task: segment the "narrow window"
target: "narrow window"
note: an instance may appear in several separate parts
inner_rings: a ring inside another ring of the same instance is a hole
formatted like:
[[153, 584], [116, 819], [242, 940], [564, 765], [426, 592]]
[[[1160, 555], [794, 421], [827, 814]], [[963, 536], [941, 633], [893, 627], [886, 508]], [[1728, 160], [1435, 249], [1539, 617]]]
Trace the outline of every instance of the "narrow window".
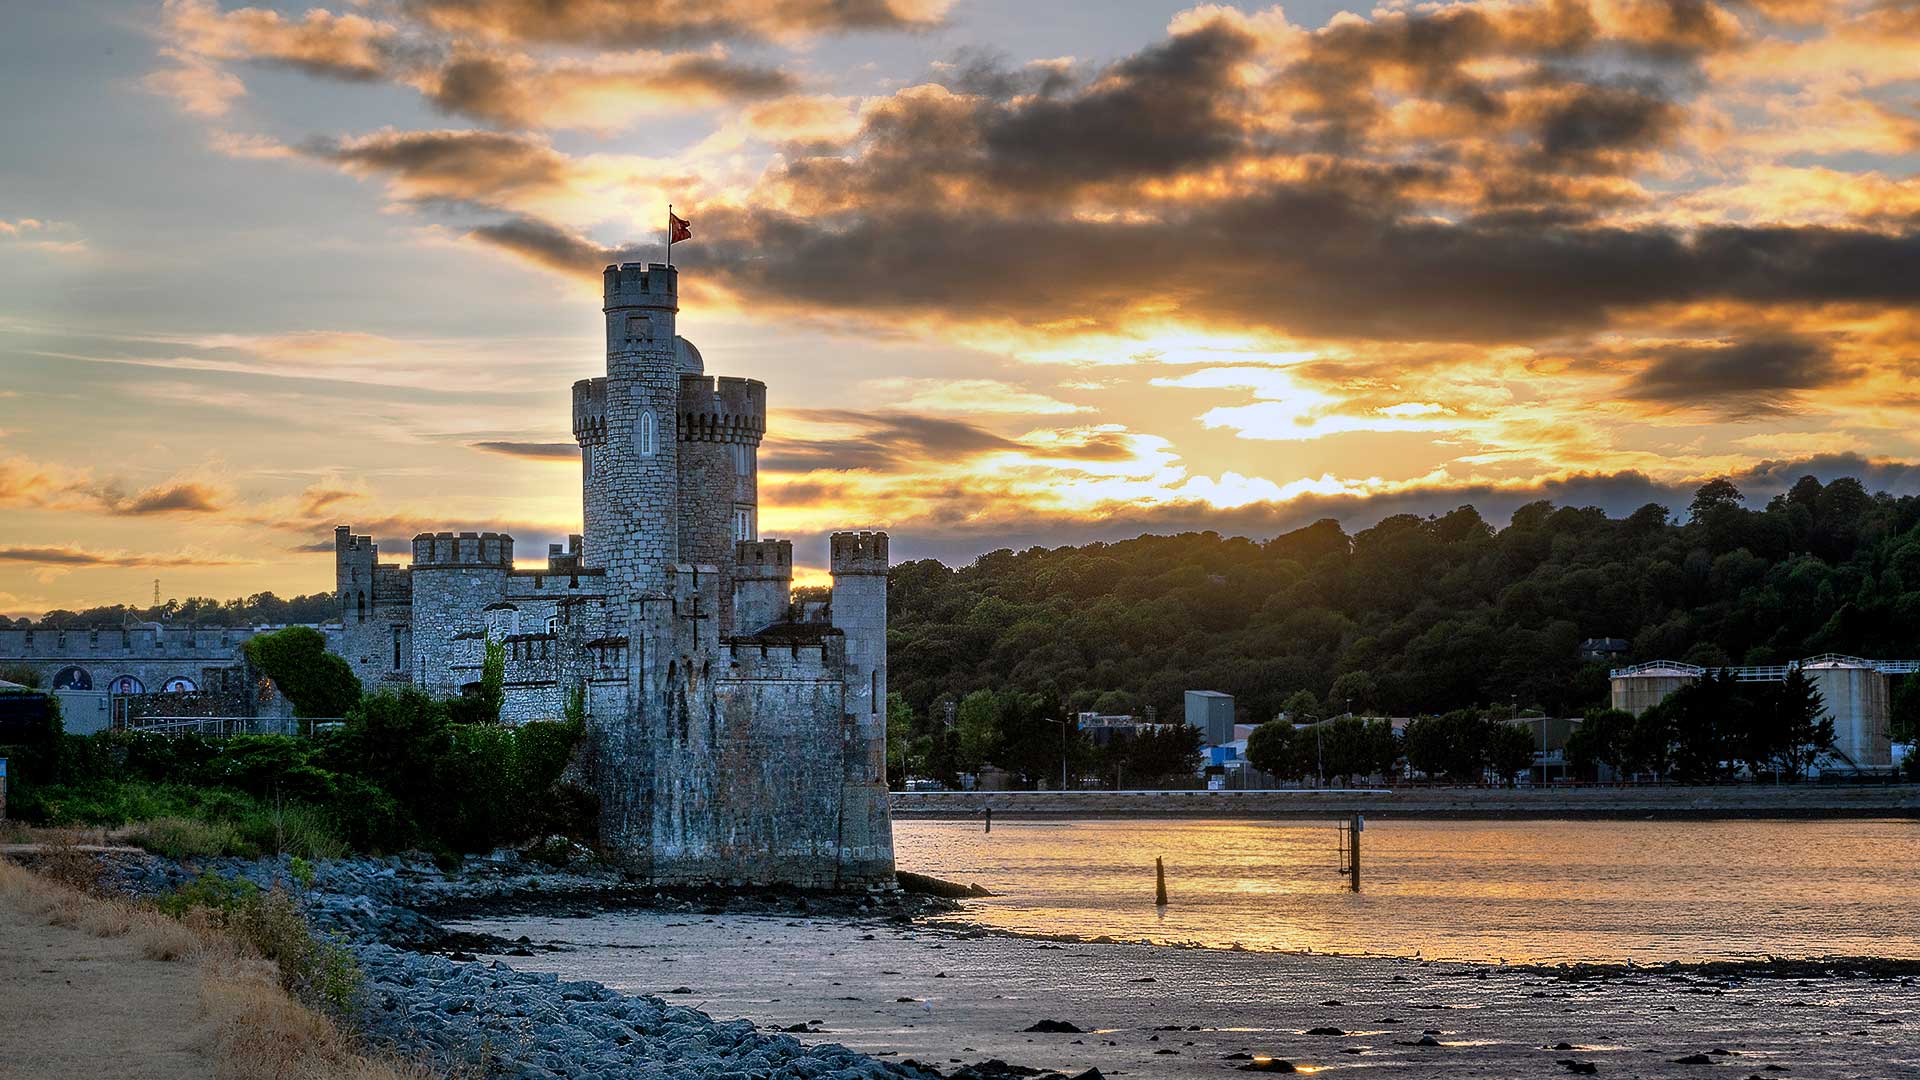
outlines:
[[593, 445], [588, 444], [583, 450], [583, 472], [587, 479], [593, 479], [595, 465]]
[[392, 670], [399, 671], [402, 667], [402, 640], [403, 628], [396, 624], [392, 629]]
[[358, 594], [357, 604], [358, 614], [358, 621], [364, 622], [366, 618], [366, 594], [362, 592]]
[[877, 669], [871, 673], [870, 706], [870, 713], [876, 715], [880, 713], [879, 704], [878, 673]]
[[654, 415], [650, 411], [641, 413], [639, 424], [639, 453], [643, 456], [652, 456], [656, 454], [657, 441], [656, 436], [656, 424]]

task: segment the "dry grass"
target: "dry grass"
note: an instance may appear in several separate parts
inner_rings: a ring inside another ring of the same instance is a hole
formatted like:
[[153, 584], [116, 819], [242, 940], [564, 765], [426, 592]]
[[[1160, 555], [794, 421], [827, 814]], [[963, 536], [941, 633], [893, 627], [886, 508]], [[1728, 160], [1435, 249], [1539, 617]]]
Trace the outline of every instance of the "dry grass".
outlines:
[[98, 937], [132, 937], [151, 960], [191, 962], [200, 970], [200, 1010], [212, 1029], [210, 1050], [217, 1080], [422, 1080], [443, 1075], [421, 1067], [391, 1063], [361, 1053], [331, 1019], [300, 1004], [281, 988], [278, 969], [255, 951], [198, 913], [176, 920], [153, 909], [117, 899], [94, 896], [66, 882], [53, 880], [0, 858], [0, 900], [55, 925], [71, 927]]

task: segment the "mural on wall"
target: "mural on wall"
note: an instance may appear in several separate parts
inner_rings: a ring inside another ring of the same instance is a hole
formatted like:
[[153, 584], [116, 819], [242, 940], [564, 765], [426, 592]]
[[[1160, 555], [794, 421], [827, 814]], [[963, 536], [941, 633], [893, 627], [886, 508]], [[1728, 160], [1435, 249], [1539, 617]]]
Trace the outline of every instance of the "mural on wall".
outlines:
[[74, 666], [61, 669], [52, 679], [52, 690], [73, 690], [88, 691], [93, 689], [91, 674], [86, 669]]

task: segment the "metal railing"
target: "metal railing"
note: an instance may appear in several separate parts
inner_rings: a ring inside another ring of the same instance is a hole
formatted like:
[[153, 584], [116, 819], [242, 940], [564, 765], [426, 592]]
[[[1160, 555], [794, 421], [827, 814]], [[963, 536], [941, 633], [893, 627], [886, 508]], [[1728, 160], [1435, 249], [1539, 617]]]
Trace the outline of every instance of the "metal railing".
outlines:
[[[1726, 673], [1738, 682], [1783, 681], [1793, 670], [1825, 666], [1869, 668], [1883, 674], [1912, 674], [1920, 671], [1920, 660], [1876, 660], [1835, 653], [1826, 653], [1781, 664], [1766, 665], [1727, 666], [1711, 669]], [[1709, 671], [1706, 667], [1676, 661], [1656, 660], [1609, 671], [1612, 678], [1667, 674], [1697, 678]]]

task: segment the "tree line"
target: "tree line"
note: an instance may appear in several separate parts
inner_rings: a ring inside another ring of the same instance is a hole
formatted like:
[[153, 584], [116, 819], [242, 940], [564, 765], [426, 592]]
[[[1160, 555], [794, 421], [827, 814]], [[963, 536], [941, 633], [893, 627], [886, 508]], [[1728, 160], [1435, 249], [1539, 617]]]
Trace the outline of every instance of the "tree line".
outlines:
[[[981, 691], [1058, 702], [1062, 714], [1086, 710], [1179, 720], [1184, 690], [1211, 689], [1233, 694], [1244, 722], [1260, 723], [1282, 712], [1317, 717], [1353, 712], [1444, 717], [1459, 710], [1572, 716], [1607, 706], [1609, 666], [1669, 658], [1708, 667], [1777, 663], [1828, 651], [1883, 657], [1906, 657], [1920, 650], [1920, 497], [1869, 493], [1858, 480], [1804, 478], [1757, 509], [1725, 478], [1703, 483], [1680, 518], [1656, 503], [1616, 518], [1597, 508], [1530, 503], [1497, 530], [1470, 505], [1437, 516], [1396, 515], [1351, 535], [1331, 518], [1263, 541], [1204, 532], [1068, 547], [993, 551], [958, 569], [929, 559], [895, 565], [890, 578], [889, 679], [914, 740], [943, 731], [945, 706]], [[1909, 738], [1920, 715], [1920, 680], [1906, 678], [1894, 690], [1894, 735]], [[1582, 640], [1624, 638], [1628, 651], [1604, 660], [1583, 660]], [[1016, 749], [1027, 737], [1015, 730], [1001, 744]]]

